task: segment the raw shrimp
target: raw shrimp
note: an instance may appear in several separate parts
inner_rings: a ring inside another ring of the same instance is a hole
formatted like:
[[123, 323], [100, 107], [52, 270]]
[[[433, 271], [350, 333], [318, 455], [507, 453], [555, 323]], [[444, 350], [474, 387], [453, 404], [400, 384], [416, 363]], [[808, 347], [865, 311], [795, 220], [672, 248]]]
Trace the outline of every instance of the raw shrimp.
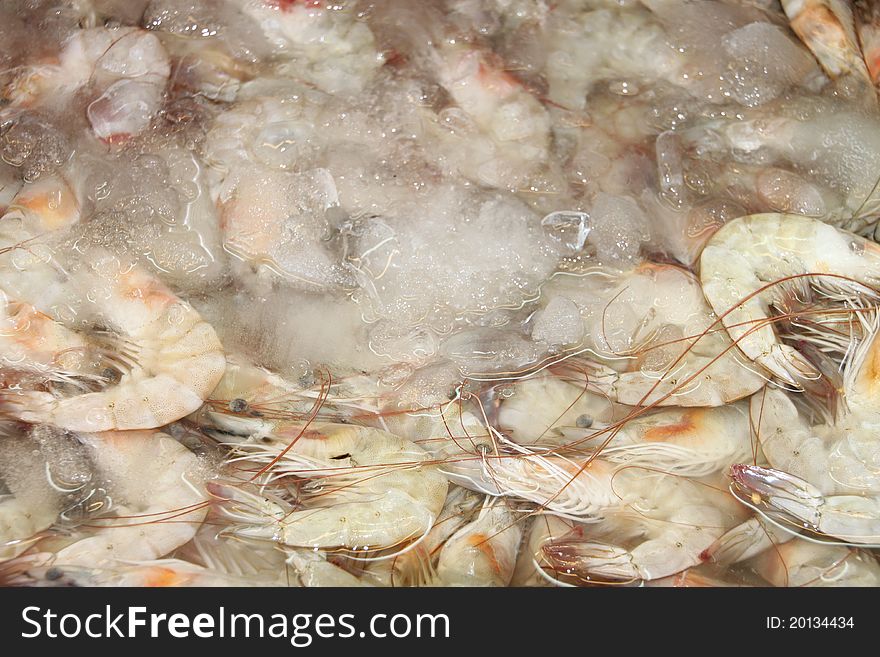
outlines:
[[436, 570], [438, 581], [447, 586], [507, 586], [512, 577], [522, 536], [522, 532], [519, 526], [520, 518], [501, 500], [485, 504], [476, 519], [451, 536], [440, 551]]
[[749, 409], [745, 402], [715, 408], [659, 409], [623, 420], [607, 429], [595, 428], [562, 427], [558, 430], [567, 441], [563, 444], [585, 449], [599, 449], [598, 443], [603, 443], [599, 454], [607, 461], [630, 465], [653, 466], [672, 474], [691, 477], [703, 477], [716, 472], [724, 471], [731, 465], [752, 455]]
[[757, 466], [738, 464], [731, 468], [732, 483], [745, 503], [778, 522], [787, 522], [823, 535], [836, 537], [849, 544], [865, 544], [874, 545], [880, 543], [880, 498], [874, 490], [866, 494], [848, 494], [826, 495], [809, 481], [782, 471]]
[[717, 406], [746, 397], [762, 387], [765, 380], [738, 360], [738, 354], [705, 301], [699, 279], [680, 267], [646, 262], [628, 271], [619, 273], [606, 269], [597, 269], [582, 277], [557, 276], [542, 290], [546, 298], [563, 296], [575, 302], [582, 311], [586, 333], [584, 347], [610, 369], [599, 370], [595, 385], [616, 401], [631, 405]]
[[165, 89], [170, 73], [169, 59], [157, 37], [142, 29], [130, 27], [108, 28], [102, 27], [81, 30], [73, 34], [63, 45], [56, 64], [44, 64], [25, 70], [13, 83], [12, 89], [7, 91], [12, 100], [11, 111], [21, 108], [46, 107], [62, 112], [78, 90], [91, 85], [93, 89], [86, 113], [93, 131], [98, 138], [108, 143], [123, 141], [145, 130], [162, 105]]
[[837, 546], [819, 544], [805, 540], [793, 540], [785, 544], [773, 547], [751, 561], [750, 565], [772, 586], [783, 587], [867, 586], [874, 587], [880, 585], [880, 566], [875, 557], [866, 551]]
[[112, 567], [119, 561], [147, 561], [163, 557], [193, 538], [207, 513], [208, 495], [201, 480], [205, 475], [196, 456], [168, 435], [149, 431], [83, 434], [79, 437], [89, 449], [90, 457], [108, 482], [116, 506], [114, 515], [91, 521], [99, 527], [91, 529], [82, 528], [82, 533], [56, 551], [53, 566]]
[[[99, 392], [91, 392], [66, 398], [57, 398], [49, 392], [22, 391], [7, 399], [11, 411], [25, 421], [50, 423], [75, 431], [98, 431], [155, 428], [172, 422], [196, 410], [208, 396], [222, 376], [226, 364], [222, 348], [212, 328], [185, 302], [177, 297], [152, 275], [136, 266], [107, 277], [99, 274], [115, 262], [109, 255], [91, 252], [92, 268], [80, 271], [78, 279], [84, 285], [100, 291], [98, 300], [101, 320], [122, 337], [117, 340], [109, 339], [111, 345], [116, 343], [119, 354], [113, 366], [120, 371], [118, 382]], [[52, 309], [51, 299], [44, 297], [40, 302]]]
[[338, 94], [356, 94], [366, 86], [384, 61], [384, 57], [377, 50], [372, 32], [351, 7], [317, 0], [312, 2], [287, 2], [276, 0], [259, 0], [240, 3], [245, 14], [255, 20], [282, 60], [279, 69], [291, 77], [302, 79], [329, 93]]
[[790, 21], [791, 28], [811, 50], [826, 72], [833, 79], [844, 78], [852, 80], [859, 91], [876, 104], [876, 98], [871, 77], [869, 73], [859, 45], [859, 39], [856, 33], [851, 4], [845, 0], [780, 0], [783, 8]]
[[880, 265], [880, 249], [872, 242], [814, 219], [795, 215], [759, 214], [740, 218], [725, 224], [710, 240], [700, 258], [700, 273], [704, 294], [730, 335], [745, 355], [789, 386], [800, 389], [806, 381], [818, 379], [819, 373], [815, 365], [796, 348], [781, 342], [771, 321], [770, 307], [786, 303], [786, 292], [793, 296], [814, 294], [829, 299], [853, 300], [857, 303], [859, 297], [876, 298], [878, 294], [871, 289], [880, 279], [875, 273]]
[[613, 404], [605, 397], [553, 376], [525, 379], [517, 383], [511, 396], [502, 401], [498, 414], [498, 426], [518, 444], [534, 446], [550, 446], [588, 452], [601, 448], [601, 458], [613, 462], [644, 465], [653, 464], [667, 471], [688, 476], [704, 476], [726, 468], [752, 455], [748, 409], [743, 403], [711, 408], [662, 408], [640, 411]]
[[584, 582], [652, 580], [670, 576], [701, 563], [703, 551], [738, 520], [738, 510], [733, 499], [725, 491], [717, 489], [710, 483], [686, 479], [655, 471], [621, 474], [626, 491], [623, 495], [626, 506], [607, 512], [601, 521], [584, 526], [574, 536], [553, 541], [544, 546], [544, 552], [554, 569], [576, 577]]
[[854, 6], [857, 31], [864, 59], [870, 76], [876, 86], [880, 82], [880, 8], [874, 0], [855, 0]]
[[522, 187], [544, 166], [549, 154], [550, 138], [550, 121], [546, 111], [539, 101], [511, 74], [501, 68], [497, 55], [467, 45], [446, 43], [434, 52], [440, 82], [458, 106], [444, 109], [436, 117], [435, 131], [438, 142], [447, 146], [444, 150], [450, 162], [467, 177], [483, 185], [514, 189]]
[[[343, 547], [360, 550], [385, 548], [424, 536], [430, 529], [442, 508], [447, 492], [447, 481], [430, 462], [426, 452], [406, 439], [375, 429], [353, 425], [315, 424], [310, 426], [277, 427], [269, 434], [259, 432], [236, 442], [234, 460], [254, 464], [273, 480], [286, 477], [307, 479], [306, 499], [308, 508], [286, 513], [270, 500], [249, 493], [255, 511], [250, 511], [242, 504], [229, 512], [242, 526], [235, 530], [240, 535], [274, 540], [284, 545], [316, 548]], [[246, 426], [240, 421], [222, 428], [240, 433]]]

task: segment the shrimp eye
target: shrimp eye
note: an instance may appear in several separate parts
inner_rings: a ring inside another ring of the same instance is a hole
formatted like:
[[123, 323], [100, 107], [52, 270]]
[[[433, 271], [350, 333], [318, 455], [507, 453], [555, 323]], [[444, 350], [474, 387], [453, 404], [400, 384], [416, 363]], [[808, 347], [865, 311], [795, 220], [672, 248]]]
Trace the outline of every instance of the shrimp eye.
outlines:
[[54, 568], [50, 568], [46, 571], [45, 578], [50, 581], [54, 581], [59, 579], [63, 577], [63, 572], [58, 568], [52, 567]]
[[103, 369], [101, 375], [107, 382], [111, 384], [115, 384], [120, 381], [122, 376], [120, 372], [116, 369], [109, 367]]
[[587, 414], [583, 414], [578, 416], [576, 420], [576, 426], [579, 428], [590, 428], [593, 423], [593, 418]]
[[248, 408], [248, 404], [245, 400], [240, 398], [237, 398], [230, 401], [228, 406], [230, 411], [237, 414], [246, 412]]

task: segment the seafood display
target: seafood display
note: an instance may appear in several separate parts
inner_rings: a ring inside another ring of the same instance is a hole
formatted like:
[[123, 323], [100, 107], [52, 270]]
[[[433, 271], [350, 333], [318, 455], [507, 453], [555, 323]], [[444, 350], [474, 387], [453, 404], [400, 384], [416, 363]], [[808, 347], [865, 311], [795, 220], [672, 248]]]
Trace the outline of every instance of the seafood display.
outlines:
[[880, 3], [860, 0], [0, 0], [0, 586], [880, 586]]

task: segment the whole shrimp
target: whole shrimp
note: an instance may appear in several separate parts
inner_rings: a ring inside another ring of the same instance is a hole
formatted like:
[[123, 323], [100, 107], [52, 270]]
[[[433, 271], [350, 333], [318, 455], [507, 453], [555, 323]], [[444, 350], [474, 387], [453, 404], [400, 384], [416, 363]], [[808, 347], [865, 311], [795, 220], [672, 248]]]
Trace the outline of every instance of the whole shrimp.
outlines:
[[278, 541], [282, 545], [318, 548], [343, 547], [362, 550], [390, 547], [424, 536], [431, 528], [443, 506], [447, 491], [447, 480], [429, 462], [429, 454], [409, 441], [383, 431], [362, 426], [325, 424], [277, 426], [272, 432], [242, 433], [246, 424], [236, 421], [224, 425], [230, 441], [236, 446], [232, 462], [252, 463], [271, 480], [298, 478], [306, 480], [306, 509], [286, 513], [275, 503], [254, 493], [233, 490], [229, 515], [241, 525], [236, 531], [239, 535]]
[[600, 450], [601, 458], [610, 462], [655, 466], [685, 476], [705, 476], [713, 472], [721, 471], [751, 455], [750, 428], [747, 404], [738, 403], [709, 408], [660, 408], [642, 411], [614, 405], [605, 397], [553, 376], [530, 378], [517, 383], [511, 396], [503, 401], [498, 412], [498, 427], [520, 445], [545, 446], [585, 453]]
[[712, 482], [701, 482], [654, 471], [622, 474], [621, 496], [626, 505], [607, 512], [601, 521], [583, 526], [575, 535], [548, 543], [542, 549], [555, 570], [574, 576], [584, 582], [653, 580], [670, 576], [702, 563], [703, 551], [739, 519], [739, 512], [733, 499], [722, 489], [715, 488]]
[[745, 355], [784, 383], [799, 390], [806, 380], [819, 378], [816, 366], [797, 349], [781, 341], [771, 319], [771, 306], [784, 309], [786, 303], [799, 295], [858, 303], [858, 297], [870, 299], [877, 296], [872, 289], [880, 280], [876, 273], [880, 264], [880, 249], [872, 242], [817, 220], [797, 215], [759, 214], [739, 218], [724, 225], [709, 241], [700, 258], [700, 276], [705, 296], [736, 345]]
[[202, 481], [206, 473], [201, 467], [198, 457], [168, 435], [151, 431], [80, 434], [80, 439], [88, 449], [90, 457], [105, 480], [115, 503], [114, 513], [92, 521], [93, 528], [83, 528], [70, 539], [49, 539], [40, 548], [54, 547], [54, 566], [109, 567], [120, 561], [150, 561], [167, 555], [194, 537], [208, 510], [208, 496]]
[[[99, 316], [103, 324], [122, 336], [118, 343], [111, 337], [107, 341], [122, 353], [118, 359], [111, 362], [111, 367], [119, 372], [117, 379], [103, 390], [59, 398], [49, 392], [25, 391], [7, 392], [5, 400], [13, 414], [28, 422], [47, 422], [75, 431], [98, 431], [155, 428], [172, 422], [198, 409], [222, 376], [226, 363], [221, 346], [212, 328], [185, 302], [177, 297], [154, 276], [136, 266], [108, 277], [102, 274], [107, 264], [107, 257], [92, 253], [97, 260], [93, 269], [82, 270], [74, 277], [87, 289], [100, 289]], [[39, 301], [42, 307], [51, 312], [53, 300], [46, 295]], [[40, 329], [39, 323], [23, 326], [25, 331]]]

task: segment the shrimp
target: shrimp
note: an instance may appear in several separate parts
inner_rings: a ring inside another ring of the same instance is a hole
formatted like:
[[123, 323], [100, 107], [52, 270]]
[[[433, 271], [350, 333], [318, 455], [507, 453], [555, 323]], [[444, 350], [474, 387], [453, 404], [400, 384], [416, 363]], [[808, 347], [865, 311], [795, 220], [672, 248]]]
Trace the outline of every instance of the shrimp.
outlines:
[[[739, 218], [724, 225], [710, 240], [700, 258], [700, 273], [704, 294], [739, 349], [749, 358], [790, 387], [801, 389], [805, 381], [820, 377], [817, 368], [800, 350], [781, 341], [770, 320], [770, 306], [785, 306], [787, 288], [780, 285], [791, 279], [796, 294], [813, 294], [833, 300], [840, 299], [858, 303], [858, 297], [876, 298], [877, 294], [871, 287], [880, 281], [875, 273], [880, 265], [880, 249], [872, 242], [814, 219], [796, 215], [760, 214]], [[820, 323], [817, 340], [825, 337]]]
[[501, 501], [485, 504], [475, 520], [462, 528], [448, 539], [440, 552], [436, 570], [439, 581], [446, 586], [507, 586], [512, 578], [522, 535], [517, 515]]
[[256, 21], [280, 58], [279, 69], [291, 77], [302, 79], [324, 91], [332, 94], [349, 95], [361, 92], [384, 62], [384, 57], [378, 52], [372, 32], [352, 8], [320, 0], [307, 2], [289, 2], [282, 0], [259, 0], [254, 2], [241, 3], [243, 12]]
[[703, 554], [704, 559], [717, 563], [727, 565], [747, 560], [767, 550], [793, 539], [794, 535], [780, 529], [757, 515], [734, 527], [717, 539]]
[[306, 491], [307, 508], [285, 514], [278, 504], [250, 493], [248, 498], [258, 512], [250, 511], [242, 504], [230, 511], [230, 515], [244, 525], [236, 530], [237, 535], [274, 540], [286, 546], [320, 548], [344, 547], [361, 550], [390, 547], [426, 535], [442, 508], [447, 492], [447, 480], [429, 461], [429, 456], [424, 450], [405, 439], [383, 431], [362, 426], [334, 424], [317, 424], [310, 426], [278, 426], [271, 434], [259, 433], [237, 440], [232, 462], [243, 461], [259, 466], [271, 480], [288, 477], [308, 479]]
[[819, 544], [805, 540], [794, 540], [767, 550], [750, 562], [753, 568], [771, 585], [779, 587], [811, 587], [848, 586], [875, 587], [880, 585], [880, 566], [875, 557], [866, 551], [837, 546]]
[[435, 115], [432, 126], [448, 160], [465, 176], [481, 184], [516, 190], [527, 185], [548, 159], [550, 146], [550, 121], [546, 110], [522, 83], [500, 66], [497, 55], [466, 45], [446, 43], [431, 54], [436, 62], [438, 79], [457, 105]]
[[880, 8], [874, 0], [855, 0], [854, 5], [857, 33], [868, 72], [874, 84], [880, 83]]
[[201, 481], [204, 475], [197, 457], [170, 436], [150, 431], [81, 434], [80, 438], [89, 450], [90, 457], [108, 482], [116, 503], [115, 516], [102, 516], [97, 528], [84, 530], [57, 550], [53, 565], [101, 568], [112, 567], [119, 561], [150, 561], [167, 555], [193, 538], [207, 513], [208, 494]]
[[[595, 384], [616, 401], [630, 405], [719, 406], [748, 396], [763, 386], [766, 380], [738, 360], [738, 355], [725, 331], [721, 330], [703, 295], [700, 281], [688, 271], [676, 266], [645, 262], [621, 274], [608, 269], [596, 269], [583, 276], [556, 276], [543, 290], [544, 298], [566, 297], [577, 303], [584, 320], [586, 335], [583, 346], [608, 369], [599, 369]], [[596, 369], [587, 363], [587, 369]]]
[[849, 544], [877, 544], [880, 540], [880, 497], [875, 493], [826, 495], [809, 481], [782, 471], [750, 465], [736, 464], [731, 469], [733, 484], [741, 499], [772, 519], [787, 522], [823, 535], [837, 537]]
[[437, 581], [436, 564], [437, 556], [443, 549], [449, 539], [469, 523], [474, 513], [477, 512], [484, 500], [482, 496], [458, 486], [451, 486], [446, 498], [442, 511], [424, 539], [405, 552], [395, 555], [393, 559], [383, 559], [369, 563], [366, 575], [370, 580], [385, 586], [418, 586], [435, 585]]
[[[99, 431], [156, 428], [177, 420], [199, 408], [222, 377], [225, 365], [222, 348], [213, 329], [185, 302], [177, 297], [152, 275], [136, 266], [109, 277], [98, 273], [114, 262], [107, 256], [94, 251], [91, 255], [93, 267], [79, 272], [79, 279], [84, 287], [99, 290], [98, 305], [102, 322], [120, 334], [121, 355], [113, 365], [121, 371], [118, 382], [101, 390], [59, 399], [49, 392], [19, 391], [11, 400], [11, 411], [24, 421], [50, 423], [74, 431]], [[51, 300], [44, 297], [40, 302], [52, 308]]]
[[856, 33], [851, 4], [845, 0], [782, 0], [781, 4], [790, 21], [791, 28], [811, 51], [829, 76], [833, 79], [844, 78], [853, 81], [859, 91], [863, 92], [876, 103], [872, 80], [865, 63]]
[[690, 477], [702, 477], [725, 470], [731, 465], [752, 455], [748, 407], [743, 402], [715, 408], [658, 409], [620, 422], [609, 431], [562, 427], [559, 432], [573, 445], [583, 448], [593, 447], [588, 441], [609, 437], [610, 441], [601, 447], [601, 457], [611, 462], [630, 465], [653, 466], [672, 474]]
[[641, 412], [616, 408], [606, 398], [550, 375], [518, 382], [512, 395], [502, 402], [498, 414], [498, 426], [516, 442], [523, 445], [542, 446], [546, 445], [589, 452], [595, 450], [601, 442], [601, 457], [610, 462], [656, 466], [677, 474], [700, 477], [721, 470], [751, 455], [750, 429], [748, 407], [740, 403], [710, 408], [662, 408]]
[[623, 499], [628, 503], [619, 509], [608, 511], [601, 521], [585, 526], [573, 536], [548, 543], [544, 547], [544, 553], [554, 569], [576, 577], [584, 582], [653, 580], [670, 576], [700, 564], [703, 552], [738, 519], [738, 510], [730, 496], [706, 483], [649, 471], [633, 476], [627, 473], [626, 492]]
[[118, 143], [144, 131], [162, 105], [165, 89], [170, 73], [169, 59], [158, 38], [146, 30], [130, 27], [109, 28], [101, 27], [76, 31], [64, 44], [55, 64], [45, 64], [25, 70], [13, 83], [7, 93], [13, 102], [10, 109], [44, 107], [62, 111], [80, 89], [91, 86], [93, 90], [85, 113], [95, 136], [107, 143]]

